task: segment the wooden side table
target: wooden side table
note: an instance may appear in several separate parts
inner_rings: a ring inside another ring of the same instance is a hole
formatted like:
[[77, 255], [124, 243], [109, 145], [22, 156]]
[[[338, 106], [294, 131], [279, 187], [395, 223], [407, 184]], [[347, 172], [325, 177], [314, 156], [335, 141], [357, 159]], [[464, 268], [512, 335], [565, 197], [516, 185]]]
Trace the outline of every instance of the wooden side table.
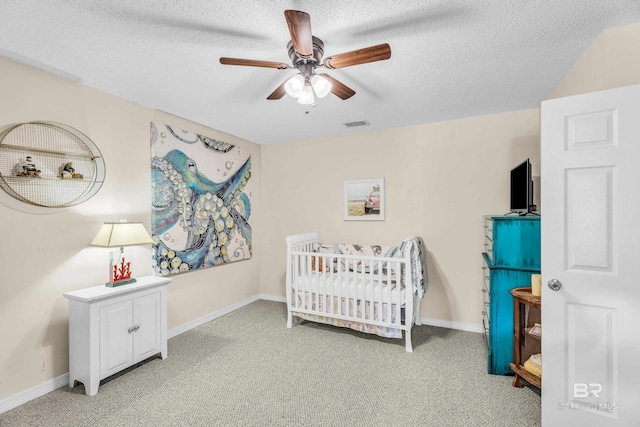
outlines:
[[541, 313], [541, 297], [532, 295], [530, 287], [514, 288], [509, 291], [513, 296], [514, 304], [514, 332], [513, 361], [510, 365], [511, 370], [516, 374], [512, 383], [513, 387], [522, 387], [521, 378], [533, 385], [541, 388], [542, 378], [524, 368], [524, 363], [531, 355], [540, 353], [541, 349], [541, 337], [529, 333], [530, 328], [536, 323], [540, 323]]

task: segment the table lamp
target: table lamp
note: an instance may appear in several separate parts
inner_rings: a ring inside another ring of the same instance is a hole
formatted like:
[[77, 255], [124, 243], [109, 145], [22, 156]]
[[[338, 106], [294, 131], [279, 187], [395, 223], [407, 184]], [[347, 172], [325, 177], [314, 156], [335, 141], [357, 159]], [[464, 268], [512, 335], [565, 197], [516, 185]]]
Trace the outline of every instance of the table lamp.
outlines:
[[105, 222], [91, 243], [91, 246], [110, 247], [120, 247], [120, 251], [112, 253], [110, 267], [110, 281], [105, 284], [108, 287], [115, 287], [136, 282], [136, 279], [131, 277], [131, 262], [125, 259], [124, 246], [138, 245], [152, 243], [151, 237], [141, 222], [130, 222], [123, 221], [119, 222]]

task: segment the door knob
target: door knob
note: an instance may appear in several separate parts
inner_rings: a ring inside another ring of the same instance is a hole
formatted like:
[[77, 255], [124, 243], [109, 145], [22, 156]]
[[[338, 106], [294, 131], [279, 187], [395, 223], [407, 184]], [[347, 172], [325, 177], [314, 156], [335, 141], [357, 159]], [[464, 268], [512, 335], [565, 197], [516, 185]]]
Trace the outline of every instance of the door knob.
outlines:
[[557, 291], [561, 289], [562, 285], [560, 281], [556, 279], [551, 279], [550, 281], [549, 279], [548, 286], [549, 288], [554, 291]]

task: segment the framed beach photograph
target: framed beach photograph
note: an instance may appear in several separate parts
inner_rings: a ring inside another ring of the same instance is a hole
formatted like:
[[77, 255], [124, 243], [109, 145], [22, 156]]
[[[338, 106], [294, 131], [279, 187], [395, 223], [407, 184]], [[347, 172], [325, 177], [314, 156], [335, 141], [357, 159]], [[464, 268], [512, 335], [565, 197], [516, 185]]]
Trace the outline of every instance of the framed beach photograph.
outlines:
[[346, 180], [344, 186], [344, 220], [384, 221], [385, 217], [385, 207], [384, 178], [372, 178], [370, 179]]

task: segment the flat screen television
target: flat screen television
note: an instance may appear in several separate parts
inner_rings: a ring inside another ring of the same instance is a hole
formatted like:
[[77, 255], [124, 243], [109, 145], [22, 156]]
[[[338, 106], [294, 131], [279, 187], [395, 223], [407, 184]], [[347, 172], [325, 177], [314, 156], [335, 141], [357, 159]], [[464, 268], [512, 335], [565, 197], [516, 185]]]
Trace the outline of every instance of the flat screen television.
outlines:
[[533, 203], [533, 182], [531, 174], [531, 164], [529, 159], [527, 159], [512, 169], [510, 175], [510, 212], [522, 215], [536, 211], [536, 207]]

